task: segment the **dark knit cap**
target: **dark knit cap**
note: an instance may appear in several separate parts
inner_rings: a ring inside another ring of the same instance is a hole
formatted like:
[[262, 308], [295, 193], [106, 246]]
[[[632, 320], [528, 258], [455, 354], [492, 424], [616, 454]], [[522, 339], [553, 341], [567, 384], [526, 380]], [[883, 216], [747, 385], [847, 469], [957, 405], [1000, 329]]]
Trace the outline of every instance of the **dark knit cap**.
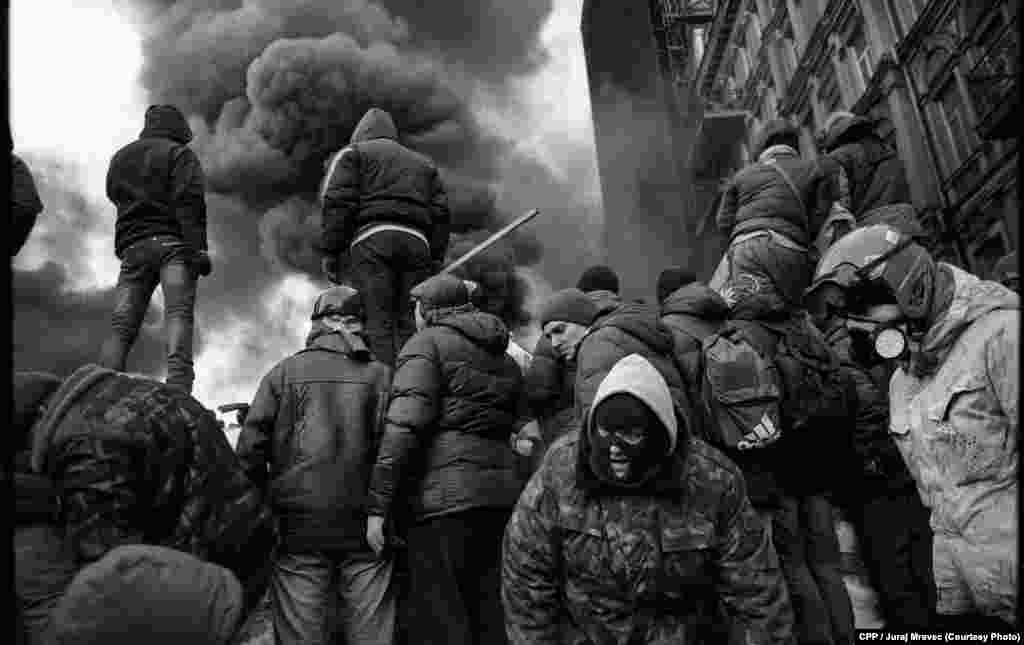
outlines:
[[13, 380], [13, 414], [14, 432], [20, 443], [23, 433], [27, 433], [38, 416], [39, 408], [58, 388], [63, 380], [53, 374], [42, 372], [15, 372]]
[[546, 300], [539, 313], [540, 324], [542, 328], [548, 323], [554, 321], [569, 322], [587, 326], [592, 323], [598, 312], [598, 308], [591, 299], [582, 291], [576, 287], [555, 292]]
[[359, 291], [347, 285], [339, 285], [330, 288], [321, 293], [315, 301], [311, 320], [317, 320], [328, 315], [350, 315], [365, 318], [365, 311], [363, 301]]
[[603, 265], [597, 265], [589, 268], [582, 274], [577, 283], [576, 287], [583, 292], [599, 291], [601, 290], [608, 291], [619, 294], [619, 280], [617, 275], [610, 267]]
[[446, 309], [464, 306], [470, 304], [469, 290], [463, 280], [449, 274], [441, 274], [430, 278], [416, 285], [410, 292], [411, 297], [420, 303], [423, 312], [435, 309]]
[[697, 280], [695, 273], [682, 267], [670, 267], [661, 272], [657, 280], [656, 287], [658, 302], [663, 303], [666, 298], [672, 293], [678, 289], [694, 282]]

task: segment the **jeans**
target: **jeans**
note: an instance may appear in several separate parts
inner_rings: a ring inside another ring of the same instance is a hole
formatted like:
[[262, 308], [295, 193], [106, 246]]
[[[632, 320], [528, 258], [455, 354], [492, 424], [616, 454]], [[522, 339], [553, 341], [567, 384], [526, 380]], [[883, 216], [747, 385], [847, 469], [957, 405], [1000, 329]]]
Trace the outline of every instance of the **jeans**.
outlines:
[[500, 596], [500, 560], [504, 531], [512, 509], [487, 509], [479, 508], [431, 519], [410, 528], [408, 533], [409, 581], [408, 605], [410, 642], [425, 645], [505, 645], [507, 641], [503, 608]]
[[854, 622], [852, 606], [842, 577], [841, 558], [831, 503], [823, 496], [796, 497], [785, 495], [782, 499], [781, 508], [772, 512], [771, 519], [773, 540], [793, 603], [799, 644], [850, 645], [854, 640]]
[[392, 583], [393, 565], [391, 560], [378, 559], [371, 553], [285, 552], [277, 555], [271, 581], [270, 596], [275, 636], [277, 645], [302, 644], [315, 645], [336, 642], [332, 634], [330, 617], [337, 592], [345, 642], [351, 645], [392, 645], [395, 639], [396, 591]]
[[173, 236], [155, 236], [135, 242], [123, 252], [120, 272], [116, 288], [116, 301], [112, 318], [112, 332], [102, 345], [100, 365], [114, 370], [125, 371], [128, 354], [137, 338], [154, 290], [158, 284], [162, 287], [165, 303], [165, 327], [167, 338], [167, 384], [191, 393], [194, 380], [193, 355], [194, 307], [198, 275], [190, 264], [191, 252], [187, 246]]
[[929, 523], [929, 510], [921, 503], [916, 490], [900, 494], [895, 493], [866, 501], [861, 507], [857, 524], [862, 543], [865, 563], [879, 593], [887, 627], [900, 630], [924, 629], [933, 622], [936, 600], [936, 592], [932, 570], [932, 533]]
[[731, 242], [709, 283], [710, 288], [720, 293], [731, 307], [748, 298], [756, 296], [765, 301], [773, 311], [787, 311], [802, 306], [804, 290], [810, 285], [814, 268], [808, 251], [780, 244], [777, 237], [767, 230], [760, 234]]
[[352, 284], [361, 293], [366, 315], [365, 327], [371, 350], [378, 360], [392, 367], [403, 345], [416, 332], [410, 298], [412, 288], [432, 275], [432, 266], [429, 248], [423, 241], [408, 233], [397, 231], [380, 231], [355, 244], [349, 252], [350, 266], [349, 271]]
[[27, 634], [27, 642], [31, 644], [44, 642], [51, 627], [51, 614], [79, 569], [71, 549], [67, 545], [60, 531], [52, 525], [38, 524], [26, 526], [16, 526], [13, 535], [14, 590], [17, 596], [19, 612]]

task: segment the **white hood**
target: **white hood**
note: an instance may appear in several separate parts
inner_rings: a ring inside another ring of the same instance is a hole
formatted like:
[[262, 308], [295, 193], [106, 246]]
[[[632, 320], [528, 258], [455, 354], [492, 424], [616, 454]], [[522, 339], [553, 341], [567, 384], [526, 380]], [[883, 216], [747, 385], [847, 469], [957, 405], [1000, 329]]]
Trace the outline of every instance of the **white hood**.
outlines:
[[594, 411], [603, 400], [616, 393], [628, 393], [643, 401], [659, 419], [668, 431], [669, 435], [668, 455], [675, 450], [678, 433], [678, 425], [670, 390], [663, 376], [650, 362], [638, 354], [631, 354], [617, 362], [600, 383], [588, 416], [586, 428], [589, 430]]

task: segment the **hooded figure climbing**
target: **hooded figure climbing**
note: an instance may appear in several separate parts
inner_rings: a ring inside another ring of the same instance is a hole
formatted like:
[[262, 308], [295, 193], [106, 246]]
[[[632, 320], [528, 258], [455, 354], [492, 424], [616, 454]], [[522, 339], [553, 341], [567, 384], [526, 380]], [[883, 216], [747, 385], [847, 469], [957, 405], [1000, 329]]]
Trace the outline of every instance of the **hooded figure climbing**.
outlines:
[[366, 330], [371, 348], [377, 359], [392, 367], [402, 346], [415, 332], [409, 298], [410, 290], [439, 268], [448, 246], [450, 217], [445, 189], [437, 167], [430, 159], [398, 143], [399, 134], [390, 113], [371, 107], [357, 124], [348, 146], [339, 151], [331, 160], [321, 189], [323, 270], [332, 282], [341, 281], [341, 266], [348, 265], [346, 280], [362, 293], [366, 309]]
[[[748, 500], [741, 472], [719, 452], [695, 436], [680, 412], [661, 372], [644, 357], [633, 353], [619, 360], [601, 381], [582, 429], [570, 432], [555, 442], [525, 489], [506, 528], [502, 565], [502, 592], [509, 638], [514, 645], [541, 643], [647, 643], [655, 645], [698, 643], [714, 638], [713, 625], [728, 627], [736, 643], [792, 643], [793, 617], [789, 596], [769, 533]], [[716, 613], [724, 607], [725, 621]]]

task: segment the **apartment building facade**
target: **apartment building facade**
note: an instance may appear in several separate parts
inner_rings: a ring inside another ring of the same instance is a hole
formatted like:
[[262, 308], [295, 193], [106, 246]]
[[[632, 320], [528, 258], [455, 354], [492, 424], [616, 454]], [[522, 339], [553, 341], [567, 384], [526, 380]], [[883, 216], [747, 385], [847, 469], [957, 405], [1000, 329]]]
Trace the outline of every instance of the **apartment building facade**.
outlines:
[[844, 110], [881, 117], [907, 167], [917, 208], [935, 254], [986, 277], [1000, 257], [1018, 248], [1020, 220], [1017, 181], [1017, 140], [1011, 117], [1017, 108], [1018, 2], [1012, 0], [718, 0], [711, 24], [693, 35], [703, 53], [692, 83], [702, 99], [703, 111], [689, 158], [702, 215], [697, 231], [707, 246], [724, 244], [713, 227], [718, 185], [749, 160], [752, 135], [766, 120], [781, 117], [800, 125], [803, 155], [816, 156], [815, 136], [831, 111]]

